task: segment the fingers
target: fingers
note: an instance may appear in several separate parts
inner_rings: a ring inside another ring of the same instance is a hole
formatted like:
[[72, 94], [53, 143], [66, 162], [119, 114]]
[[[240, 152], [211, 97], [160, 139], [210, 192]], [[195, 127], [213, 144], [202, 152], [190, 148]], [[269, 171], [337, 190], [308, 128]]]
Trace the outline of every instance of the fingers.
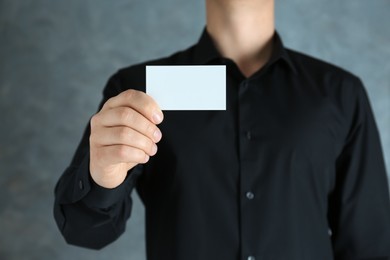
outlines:
[[134, 164], [145, 163], [149, 160], [149, 156], [143, 151], [139, 149], [130, 146], [122, 145], [113, 145], [107, 146], [102, 147], [96, 151], [96, 159], [103, 164], [108, 165], [113, 165], [125, 163], [132, 163]]
[[101, 126], [106, 127], [122, 126], [126, 127], [131, 128], [154, 141], [155, 143], [159, 142], [162, 136], [161, 132], [158, 127], [147, 119], [142, 115], [136, 111], [131, 108], [127, 107], [118, 107], [113, 109], [103, 110], [91, 118], [91, 127], [93, 128]]
[[131, 89], [125, 91], [114, 97], [108, 100], [103, 106], [102, 110], [110, 109], [120, 107], [129, 107], [133, 109], [142, 115], [155, 124], [161, 123], [163, 119], [163, 114], [157, 103], [153, 99], [153, 98], [143, 92]]
[[149, 159], [149, 157], [155, 155], [157, 151], [157, 147], [156, 143], [160, 141], [162, 134], [157, 126], [163, 119], [163, 115], [160, 109], [154, 100], [149, 96], [141, 91], [131, 90], [127, 90], [117, 96], [110, 99], [104, 104], [102, 109], [91, 118], [90, 151], [90, 171], [93, 179], [100, 185], [104, 187], [114, 187], [120, 184], [129, 170], [139, 163], [146, 163]]
[[157, 150], [157, 146], [154, 141], [142, 134], [136, 131], [131, 128], [123, 126], [119, 126], [115, 127], [103, 127], [96, 129], [92, 134], [91, 132], [90, 141], [91, 143], [97, 146], [112, 146], [119, 145], [128, 146], [143, 151], [146, 155], [152, 156], [156, 154]]

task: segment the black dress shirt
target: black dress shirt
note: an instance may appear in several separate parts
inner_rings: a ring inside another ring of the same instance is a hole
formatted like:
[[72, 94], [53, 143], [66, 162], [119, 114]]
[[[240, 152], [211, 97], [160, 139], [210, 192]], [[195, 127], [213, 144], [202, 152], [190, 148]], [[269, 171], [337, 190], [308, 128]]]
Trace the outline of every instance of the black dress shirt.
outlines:
[[164, 122], [159, 126], [163, 135], [158, 152], [148, 163], [133, 168], [121, 185], [113, 189], [106, 189], [94, 183], [89, 175], [89, 124], [70, 165], [63, 174], [56, 187], [54, 213], [58, 226], [68, 243], [85, 247], [100, 248], [112, 242], [123, 233], [132, 208], [131, 192], [135, 187], [145, 207], [147, 260], [327, 260], [390, 259], [390, 208], [388, 182], [379, 134], [367, 93], [359, 78], [336, 66], [285, 48], [276, 31], [274, 36], [272, 57], [264, 67], [248, 78], [243, 75], [233, 61], [220, 55], [205, 27], [199, 41], [195, 45], [166, 57], [138, 64], [118, 70], [107, 83], [101, 105], [108, 99], [129, 88], [145, 91], [145, 65], [193, 65], [222, 64], [227, 66], [227, 111], [164, 111]]

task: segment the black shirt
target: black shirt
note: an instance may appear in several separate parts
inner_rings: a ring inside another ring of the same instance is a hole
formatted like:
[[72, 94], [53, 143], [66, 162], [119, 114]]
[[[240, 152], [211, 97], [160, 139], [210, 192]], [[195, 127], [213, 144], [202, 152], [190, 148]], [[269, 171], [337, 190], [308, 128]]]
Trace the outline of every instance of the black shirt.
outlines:
[[145, 91], [145, 65], [191, 65], [220, 64], [227, 65], [227, 111], [164, 111], [164, 122], [159, 125], [163, 135], [157, 154], [144, 165], [139, 165], [130, 171], [124, 183], [114, 189], [105, 189], [94, 183], [89, 174], [89, 124], [73, 159], [57, 184], [54, 212], [58, 226], [68, 243], [91, 248], [100, 248], [113, 241], [123, 232], [132, 207], [130, 194], [135, 186], [145, 207], [147, 260], [239, 260], [325, 260], [390, 259], [390, 208], [388, 184], [379, 134], [366, 90], [359, 78], [340, 68], [300, 53], [285, 48], [275, 31], [272, 57], [264, 67], [248, 78], [244, 76], [233, 61], [220, 55], [205, 27], [197, 44], [164, 58], [145, 62], [121, 69], [110, 78], [105, 88], [101, 105], [109, 98], [129, 88]]

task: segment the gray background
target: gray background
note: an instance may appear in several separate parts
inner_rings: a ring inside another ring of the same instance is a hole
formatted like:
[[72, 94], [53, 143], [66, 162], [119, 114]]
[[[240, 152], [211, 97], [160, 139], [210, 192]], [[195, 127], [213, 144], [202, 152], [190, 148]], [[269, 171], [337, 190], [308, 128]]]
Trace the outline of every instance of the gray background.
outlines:
[[[94, 251], [66, 245], [56, 227], [52, 216], [53, 188], [60, 175], [69, 162], [89, 118], [96, 110], [101, 97], [101, 91], [109, 76], [121, 67], [145, 60], [159, 57], [187, 47], [197, 41], [205, 22], [204, 0], [191, 1], [175, 0], [118, 0], [114, 1], [100, 0], [23, 0], [0, 0], [0, 230], [0, 259], [144, 259], [143, 209], [134, 192], [135, 203], [127, 231], [121, 238], [101, 251]], [[366, 86], [380, 131], [387, 169], [390, 165], [390, 7], [390, 0], [316, 0], [277, 0], [277, 27], [286, 45], [339, 65], [360, 76]]]

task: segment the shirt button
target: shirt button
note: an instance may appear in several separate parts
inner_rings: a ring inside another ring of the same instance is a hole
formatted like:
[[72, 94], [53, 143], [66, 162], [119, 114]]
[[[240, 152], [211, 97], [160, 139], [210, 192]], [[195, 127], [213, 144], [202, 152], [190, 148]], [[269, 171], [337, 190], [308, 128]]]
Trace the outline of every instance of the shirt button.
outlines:
[[78, 185], [80, 190], [83, 190], [84, 189], [84, 185], [82, 181], [83, 180], [79, 180], [79, 181]]
[[247, 260], [255, 260], [255, 257], [253, 256], [248, 256]]
[[252, 139], [252, 135], [250, 131], [247, 131], [246, 133], [246, 137], [249, 141], [250, 140]]
[[254, 194], [251, 192], [247, 192], [246, 195], [247, 199], [252, 200], [254, 198]]

